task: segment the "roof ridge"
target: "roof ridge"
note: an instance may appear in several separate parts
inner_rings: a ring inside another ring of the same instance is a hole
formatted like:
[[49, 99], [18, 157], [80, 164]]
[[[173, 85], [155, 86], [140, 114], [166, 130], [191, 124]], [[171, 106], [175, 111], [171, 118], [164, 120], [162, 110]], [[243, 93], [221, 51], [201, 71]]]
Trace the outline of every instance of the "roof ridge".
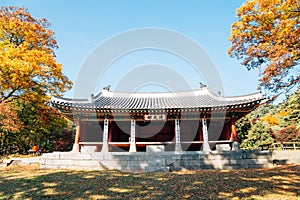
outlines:
[[136, 105], [133, 107], [140, 107], [143, 102], [152, 102], [159, 98], [167, 99], [167, 102], [172, 102], [169, 104], [176, 107], [180, 106], [186, 107], [186, 103], [187, 104], [192, 107], [196, 106], [207, 105], [219, 105], [236, 104], [259, 100], [264, 100], [261, 92], [246, 95], [234, 96], [219, 96], [214, 93], [208, 88], [202, 89], [174, 92], [139, 92], [141, 93], [133, 92], [115, 92], [106, 90], [102, 90], [100, 93], [95, 96], [91, 95], [89, 99], [73, 99], [61, 97], [52, 97], [51, 101], [54, 103], [71, 104], [85, 104], [90, 105], [108, 100], [109, 104], [113, 104], [117, 103], [123, 106], [128, 107], [132, 107], [132, 105]]
[[179, 91], [161, 92], [129, 92], [113, 91], [103, 90], [97, 95], [93, 98], [96, 98], [100, 96], [111, 97], [125, 96], [126, 97], [143, 97], [141, 98], [150, 97], [164, 97], [189, 96], [192, 94], [208, 94], [209, 88], [202, 88], [195, 90]]

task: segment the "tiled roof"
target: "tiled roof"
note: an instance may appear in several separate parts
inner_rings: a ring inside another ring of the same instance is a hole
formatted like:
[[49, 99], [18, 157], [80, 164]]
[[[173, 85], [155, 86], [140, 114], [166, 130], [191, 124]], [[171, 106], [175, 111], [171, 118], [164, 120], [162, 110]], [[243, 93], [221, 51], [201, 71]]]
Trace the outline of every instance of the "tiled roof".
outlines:
[[178, 92], [150, 93], [136, 93], [114, 92], [106, 90], [102, 90], [98, 95], [89, 99], [71, 99], [55, 97], [52, 97], [51, 104], [55, 107], [66, 110], [79, 110], [96, 109], [103, 110], [101, 109], [120, 110], [144, 110], [175, 109], [213, 108], [222, 107], [226, 109], [230, 108], [245, 107], [251, 107], [260, 103], [264, 99], [261, 93], [258, 93], [240, 96], [228, 97], [219, 96], [213, 93], [207, 88], [202, 88], [197, 90]]

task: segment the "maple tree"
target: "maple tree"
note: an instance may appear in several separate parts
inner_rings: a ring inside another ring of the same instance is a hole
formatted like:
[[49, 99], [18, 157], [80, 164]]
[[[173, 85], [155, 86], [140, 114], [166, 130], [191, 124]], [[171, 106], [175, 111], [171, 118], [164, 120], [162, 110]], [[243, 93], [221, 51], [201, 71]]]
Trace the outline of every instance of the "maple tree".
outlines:
[[21, 99], [27, 101], [36, 101], [43, 102], [49, 99], [48, 94], [59, 96], [64, 92], [71, 88], [72, 83], [62, 72], [62, 65], [56, 62], [54, 50], [58, 48], [53, 31], [49, 30], [50, 24], [46, 19], [33, 18], [27, 9], [16, 7], [1, 7], [0, 10], [0, 102], [10, 102], [16, 99]]
[[232, 24], [231, 35], [230, 40], [232, 45], [228, 52], [229, 56], [242, 60], [242, 64], [246, 66], [248, 70], [255, 68], [259, 68], [261, 86], [268, 91], [270, 96], [274, 99], [281, 94], [289, 92], [294, 86], [299, 85], [300, 79], [299, 73], [300, 47], [300, 5], [299, 0], [247, 0], [242, 6], [237, 9], [237, 14], [238, 20]]
[[17, 109], [16, 111], [15, 107], [8, 103], [1, 102], [0, 105], [0, 136], [1, 136], [3, 131], [7, 132], [16, 131], [22, 128], [22, 122], [20, 122], [17, 113]]
[[300, 132], [295, 125], [290, 125], [288, 126], [283, 128], [279, 131], [273, 134], [275, 138], [278, 142], [300, 142]]
[[[15, 135], [13, 134], [8, 134], [11, 133], [15, 133], [19, 130], [23, 128], [23, 124], [19, 119], [17, 111], [17, 109], [10, 103], [1, 102], [0, 105], [0, 156], [6, 153], [10, 152], [13, 147], [11, 144], [11, 139], [7, 136], [11, 135]], [[8, 147], [4, 149], [4, 146]]]

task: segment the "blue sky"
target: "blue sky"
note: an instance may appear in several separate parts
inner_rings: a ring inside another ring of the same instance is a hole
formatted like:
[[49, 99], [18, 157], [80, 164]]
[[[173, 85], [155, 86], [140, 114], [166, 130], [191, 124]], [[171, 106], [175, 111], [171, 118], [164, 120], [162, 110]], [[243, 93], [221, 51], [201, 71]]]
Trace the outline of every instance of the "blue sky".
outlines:
[[[153, 0], [149, 1], [127, 0], [108, 0], [104, 1], [98, 0], [75, 1], [67, 0], [53, 0], [49, 1], [31, 0], [22, 0], [18, 1], [10, 0], [0, 2], [1, 6], [8, 5], [22, 6], [29, 9], [30, 13], [35, 17], [47, 18], [51, 23], [51, 28], [55, 33], [60, 48], [56, 52], [58, 62], [63, 63], [63, 70], [65, 75], [75, 82], [80, 69], [85, 60], [92, 51], [102, 42], [116, 34], [134, 29], [148, 27], [155, 27], [173, 30], [181, 33], [191, 38], [203, 47], [214, 63], [222, 79], [225, 93], [226, 96], [231, 96], [240, 95], [257, 92], [258, 76], [257, 71], [247, 71], [245, 67], [241, 66], [238, 60], [233, 59], [228, 56], [226, 51], [230, 46], [228, 39], [230, 36], [230, 26], [236, 20], [235, 11], [244, 1], [238, 0], [206, 0], [170, 1]], [[137, 52], [130, 55], [124, 56], [117, 61], [112, 66], [101, 79], [98, 84], [98, 89], [106, 85], [111, 84], [113, 90], [121, 76], [128, 71], [132, 70], [132, 66], [141, 65], [152, 63], [162, 63], [173, 67], [189, 81], [191, 87], [195, 89], [199, 87], [199, 81], [204, 82], [206, 81], [195, 75], [189, 65], [175, 56], [157, 51], [150, 51]], [[143, 90], [159, 90], [159, 88], [149, 87]], [[64, 96], [72, 98], [72, 90]]]

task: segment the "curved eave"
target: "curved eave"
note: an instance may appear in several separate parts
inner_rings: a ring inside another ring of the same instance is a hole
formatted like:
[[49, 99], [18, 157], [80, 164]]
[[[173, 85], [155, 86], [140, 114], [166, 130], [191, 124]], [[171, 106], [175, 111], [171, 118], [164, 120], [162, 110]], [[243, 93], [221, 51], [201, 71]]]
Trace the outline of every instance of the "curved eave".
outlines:
[[204, 88], [199, 90], [179, 92], [171, 93], [172, 92], [162, 93], [131, 93], [103, 91], [93, 98], [87, 99], [71, 99], [56, 97], [52, 97], [51, 104], [61, 110], [84, 111], [100, 112], [108, 110], [111, 112], [154, 110], [171, 110], [175, 109], [188, 110], [195, 110], [200, 111], [209, 109], [212, 110], [225, 110], [237, 108], [253, 107], [254, 104], [260, 104], [262, 100], [264, 100], [261, 93], [232, 97], [227, 97], [217, 96], [208, 89]]
[[255, 100], [257, 101], [253, 101], [240, 104], [223, 105], [217, 106], [195, 107], [183, 107], [165, 108], [143, 109], [126, 109], [105, 107], [99, 108], [92, 105], [88, 106], [89, 105], [81, 106], [74, 106], [71, 104], [60, 103], [56, 103], [52, 102], [52, 106], [57, 108], [63, 112], [77, 112], [81, 111], [88, 112], [98, 112], [103, 113], [103, 112], [107, 113], [111, 112], [118, 113], [139, 112], [147, 112], [151, 111], [156, 112], [162, 111], [160, 112], [174, 112], [174, 110], [180, 111], [197, 112], [217, 111], [242, 110], [251, 110], [255, 107], [261, 104], [261, 100]]

